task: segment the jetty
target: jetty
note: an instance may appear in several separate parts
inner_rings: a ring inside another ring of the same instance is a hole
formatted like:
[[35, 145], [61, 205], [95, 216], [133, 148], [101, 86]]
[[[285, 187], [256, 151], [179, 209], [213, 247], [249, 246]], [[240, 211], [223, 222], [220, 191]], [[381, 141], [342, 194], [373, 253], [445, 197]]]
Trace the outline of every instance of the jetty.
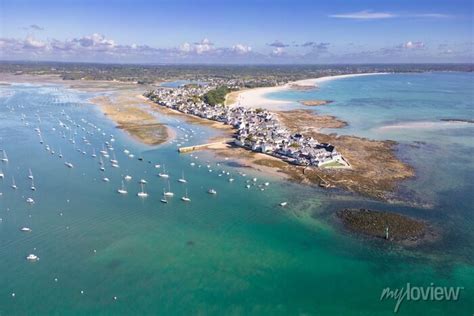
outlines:
[[186, 153], [194, 151], [206, 149], [210, 147], [229, 144], [233, 142], [233, 140], [229, 140], [225, 139], [227, 140], [221, 140], [223, 141], [209, 143], [197, 145], [187, 146], [178, 148], [178, 152], [181, 153]]

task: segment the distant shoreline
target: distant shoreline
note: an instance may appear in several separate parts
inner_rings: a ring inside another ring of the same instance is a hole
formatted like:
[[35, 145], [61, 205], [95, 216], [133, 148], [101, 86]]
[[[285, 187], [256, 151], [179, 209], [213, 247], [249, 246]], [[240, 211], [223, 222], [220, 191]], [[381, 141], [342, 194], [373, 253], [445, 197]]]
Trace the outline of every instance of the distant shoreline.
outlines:
[[281, 109], [285, 105], [293, 103], [292, 101], [278, 100], [271, 99], [267, 97], [267, 94], [295, 89], [313, 89], [321, 83], [339, 79], [349, 78], [362, 76], [379, 75], [385, 75], [390, 73], [384, 72], [379, 72], [375, 73], [347, 74], [343, 75], [329, 76], [301, 80], [290, 82], [280, 86], [258, 88], [233, 92], [231, 100], [235, 101], [228, 106], [237, 105], [246, 107], [259, 108], [264, 108], [270, 110], [276, 110]]

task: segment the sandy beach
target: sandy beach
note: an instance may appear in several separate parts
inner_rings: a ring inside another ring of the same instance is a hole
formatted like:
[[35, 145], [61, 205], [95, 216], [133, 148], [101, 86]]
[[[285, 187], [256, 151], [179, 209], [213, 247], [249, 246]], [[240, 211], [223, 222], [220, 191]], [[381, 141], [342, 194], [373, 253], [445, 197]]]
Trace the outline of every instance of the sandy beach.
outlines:
[[349, 78], [363, 76], [388, 74], [386, 73], [365, 73], [361, 74], [350, 74], [307, 79], [290, 82], [282, 86], [258, 88], [248, 90], [236, 91], [232, 97], [233, 103], [228, 102], [228, 106], [237, 105], [254, 108], [264, 108], [270, 110], [282, 110], [287, 105], [293, 103], [293, 101], [277, 100], [270, 99], [266, 96], [270, 93], [279, 92], [294, 89], [307, 89], [316, 87], [321, 83], [339, 79]]

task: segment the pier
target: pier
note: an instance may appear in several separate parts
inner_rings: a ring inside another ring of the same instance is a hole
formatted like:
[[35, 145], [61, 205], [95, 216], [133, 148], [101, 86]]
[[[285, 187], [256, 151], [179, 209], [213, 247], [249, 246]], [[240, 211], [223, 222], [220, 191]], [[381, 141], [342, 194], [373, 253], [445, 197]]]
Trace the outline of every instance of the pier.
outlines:
[[186, 153], [198, 150], [201, 150], [206, 149], [210, 147], [229, 144], [234, 141], [231, 139], [227, 139], [225, 140], [224, 140], [217, 142], [208, 143], [199, 145], [187, 146], [178, 148], [178, 152], [181, 153]]

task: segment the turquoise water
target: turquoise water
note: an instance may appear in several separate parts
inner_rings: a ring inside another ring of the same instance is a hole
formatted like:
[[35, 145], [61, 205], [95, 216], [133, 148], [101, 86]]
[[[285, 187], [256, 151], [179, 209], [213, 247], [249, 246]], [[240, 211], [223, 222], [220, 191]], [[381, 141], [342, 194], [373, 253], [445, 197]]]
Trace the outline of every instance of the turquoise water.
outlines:
[[[9, 162], [1, 165], [6, 178], [0, 181], [0, 276], [0, 315], [37, 314], [83, 315], [154, 314], [179, 315], [199, 314], [270, 315], [392, 315], [395, 301], [378, 301], [383, 287], [402, 287], [408, 282], [419, 285], [465, 286], [459, 302], [403, 302], [399, 315], [425, 314], [435, 315], [472, 313], [474, 270], [473, 264], [472, 197], [464, 194], [473, 188], [467, 176], [449, 191], [434, 192], [437, 201], [431, 209], [386, 205], [340, 191], [331, 192], [278, 181], [203, 152], [192, 155], [178, 155], [176, 143], [197, 144], [217, 133], [207, 128], [190, 125], [172, 118], [159, 117], [177, 130], [177, 140], [160, 147], [149, 147], [136, 143], [104, 117], [87, 99], [93, 95], [50, 85], [15, 85], [0, 87], [0, 147], [7, 150]], [[448, 238], [429, 246], [408, 251], [342, 233], [335, 223], [333, 211], [346, 206], [394, 210], [428, 219], [445, 228]], [[121, 168], [112, 168], [106, 159], [105, 173], [99, 170], [98, 158], [91, 157], [92, 147], [98, 152], [106, 140], [112, 143]], [[166, 204], [159, 203], [160, 194], [168, 182], [157, 176], [156, 164], [165, 164], [175, 196]], [[139, 178], [147, 179], [148, 198], [142, 200], [136, 196]], [[246, 179], [258, 177], [257, 183], [270, 182], [263, 192], [256, 187], [245, 189]], [[115, 193], [126, 173], [134, 178], [125, 184], [129, 192], [126, 197]], [[29, 167], [34, 173], [37, 190], [32, 193], [27, 177]], [[424, 179], [414, 179], [411, 189], [418, 193]], [[35, 264], [24, 260], [30, 252], [41, 258]], [[63, 159], [46, 151], [44, 144], [65, 155]], [[218, 176], [221, 169], [230, 172], [235, 182], [227, 182], [228, 175]], [[45, 143], [41, 146], [35, 127], [41, 128]], [[178, 199], [186, 192], [192, 201], [186, 204]], [[188, 182], [184, 185], [177, 182], [183, 171]], [[214, 197], [206, 193], [208, 188], [215, 188], [219, 193]], [[31, 233], [19, 232], [24, 225], [33, 229]], [[70, 131], [60, 127], [59, 120], [71, 126]], [[136, 155], [131, 159], [123, 153], [125, 148]], [[25, 203], [27, 196], [35, 199], [35, 205]], [[19, 189], [10, 188], [12, 175]], [[64, 161], [73, 162], [73, 170], [64, 166]], [[428, 143], [419, 149], [424, 152], [431, 150]], [[277, 206], [282, 201], [290, 202], [287, 208]], [[467, 171], [473, 160], [465, 157]], [[108, 183], [101, 181], [104, 176], [110, 179]], [[67, 117], [79, 125], [74, 127]], [[76, 143], [68, 141], [73, 135]], [[408, 142], [402, 145], [412, 148]]]

